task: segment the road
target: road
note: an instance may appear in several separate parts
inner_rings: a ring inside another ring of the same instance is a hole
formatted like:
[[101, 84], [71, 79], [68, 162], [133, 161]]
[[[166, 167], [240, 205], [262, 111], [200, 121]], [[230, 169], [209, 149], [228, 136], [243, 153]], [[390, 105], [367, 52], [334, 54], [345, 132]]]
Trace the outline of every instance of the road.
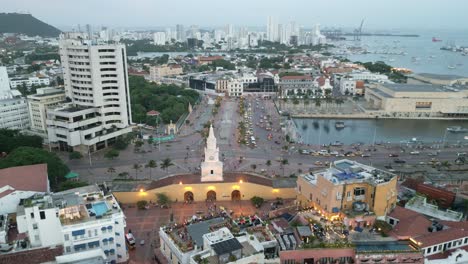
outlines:
[[[134, 152], [134, 146], [129, 146], [127, 150], [121, 151], [119, 157], [114, 160], [104, 159], [104, 152], [92, 153], [91, 166], [88, 158], [68, 161], [70, 168], [80, 174], [81, 179], [91, 182], [100, 182], [114, 179], [121, 173], [128, 173], [128, 177], [136, 179], [157, 179], [170, 174], [196, 172], [202, 160], [204, 148], [204, 140], [199, 132], [207, 121], [213, 121], [221, 156], [224, 161], [226, 171], [252, 171], [269, 176], [287, 176], [317, 169], [316, 161], [323, 163], [345, 158], [382, 168], [390, 164], [396, 168], [400, 166], [393, 162], [394, 158], [389, 157], [390, 153], [399, 154], [398, 158], [406, 161], [406, 166], [429, 162], [432, 158], [453, 163], [456, 158], [458, 152], [466, 152], [466, 149], [453, 147], [440, 149], [438, 157], [431, 157], [427, 155], [437, 150], [432, 148], [419, 149], [420, 155], [410, 155], [411, 148], [388, 144], [373, 146], [365, 145], [327, 146], [292, 144], [286, 143], [280, 126], [281, 118], [275, 108], [274, 103], [270, 100], [265, 100], [251, 96], [245, 98], [246, 110], [250, 106], [250, 111], [253, 133], [256, 139], [256, 147], [239, 144], [237, 141], [239, 137], [237, 128], [238, 122], [244, 119], [238, 113], [239, 99], [224, 98], [216, 116], [212, 114], [213, 105], [208, 105], [206, 98], [197, 106], [189, 118], [191, 125], [184, 125], [175, 141], [156, 145], [145, 144], [140, 152]], [[305, 155], [300, 154], [300, 150], [316, 151], [326, 149], [343, 153], [360, 149], [371, 157], [329, 157]], [[155, 160], [159, 163], [166, 158], [170, 158], [174, 165], [165, 170], [158, 167], [150, 170], [144, 166], [151, 160]], [[264, 120], [266, 115], [271, 125], [272, 131], [266, 131], [265, 126], [261, 127], [260, 119]], [[288, 164], [283, 167], [280, 163], [282, 159], [288, 160]], [[117, 171], [109, 174], [108, 167], [113, 167]], [[138, 164], [142, 167], [137, 170], [133, 169], [134, 164]], [[266, 139], [271, 132], [272, 140]]]

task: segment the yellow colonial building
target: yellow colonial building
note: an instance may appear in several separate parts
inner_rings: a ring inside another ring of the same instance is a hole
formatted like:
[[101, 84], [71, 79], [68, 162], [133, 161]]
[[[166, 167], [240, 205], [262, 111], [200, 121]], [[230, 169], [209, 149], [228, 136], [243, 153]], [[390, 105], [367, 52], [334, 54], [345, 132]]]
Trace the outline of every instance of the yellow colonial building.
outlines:
[[325, 217], [331, 219], [338, 218], [342, 218], [352, 225], [360, 225], [359, 222], [365, 222], [370, 223], [374, 218], [383, 217], [392, 210], [395, 206], [397, 198], [397, 175], [349, 160], [340, 160], [332, 163], [329, 168], [310, 174], [300, 176], [297, 181], [298, 201], [303, 206], [311, 206], [316, 208]]
[[227, 173], [223, 172], [223, 164], [219, 159], [219, 151], [214, 134], [213, 127], [210, 127], [209, 134], [205, 151], [205, 161], [202, 162], [200, 174], [186, 174], [174, 175], [151, 182], [136, 184], [127, 184], [123, 183], [112, 190], [114, 195], [121, 203], [135, 203], [141, 200], [152, 201], [156, 201], [156, 193], [163, 193], [168, 195], [171, 200], [180, 202], [207, 201], [248, 200], [255, 196], [259, 196], [269, 201], [278, 197], [285, 199], [289, 199], [296, 198], [296, 183], [295, 179], [271, 179], [257, 174], [249, 173]]

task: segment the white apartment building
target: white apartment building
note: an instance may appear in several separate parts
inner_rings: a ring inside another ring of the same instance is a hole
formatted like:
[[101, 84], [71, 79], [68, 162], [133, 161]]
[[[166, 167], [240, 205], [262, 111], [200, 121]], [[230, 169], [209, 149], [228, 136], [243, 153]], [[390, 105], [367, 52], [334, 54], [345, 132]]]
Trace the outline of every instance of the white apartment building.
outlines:
[[388, 76], [382, 74], [378, 74], [369, 72], [353, 72], [346, 75], [349, 76], [349, 77], [355, 79], [353, 80], [373, 81], [388, 82]]
[[152, 66], [150, 68], [150, 80], [154, 82], [159, 82], [162, 78], [167, 77], [175, 76], [179, 75], [183, 73], [183, 69], [180, 65], [174, 64], [176, 65], [172, 65]]
[[355, 80], [351, 78], [342, 78], [339, 83], [339, 86], [341, 94], [355, 94], [356, 92], [356, 80]]
[[242, 96], [243, 92], [243, 81], [239, 79], [233, 79], [229, 82], [227, 91], [229, 96], [232, 97], [238, 97]]
[[20, 77], [18, 78], [11, 78], [10, 80], [10, 84], [11, 88], [15, 89], [24, 85], [29, 88], [33, 86], [48, 86], [50, 83], [50, 79], [47, 77]]
[[111, 194], [105, 194], [96, 186], [87, 186], [50, 195], [42, 196], [37, 195], [25, 200], [18, 206], [17, 221], [19, 233], [26, 233], [29, 238], [31, 248], [44, 247], [58, 245], [63, 245], [65, 256], [82, 255], [83, 252], [89, 252], [94, 254], [96, 250], [100, 251], [98, 255], [106, 256], [106, 263], [119, 263], [128, 261], [125, 237], [125, 217], [116, 200]]
[[166, 43], [166, 33], [164, 32], [155, 32], [153, 35], [153, 41], [155, 45], [165, 45]]
[[29, 118], [28, 105], [26, 100], [21, 94], [18, 90], [11, 90], [9, 85], [7, 71], [5, 67], [0, 67], [0, 128], [17, 129], [25, 129], [29, 127]]
[[64, 75], [65, 93], [71, 102], [58, 108], [48, 111], [47, 126], [49, 141], [55, 143], [59, 149], [69, 151], [92, 152], [106, 147], [118, 137], [131, 131], [132, 122], [127, 69], [126, 51], [124, 44], [97, 44], [87, 39], [86, 33], [66, 33], [61, 35], [60, 44], [60, 53]]
[[41, 88], [36, 90], [36, 94], [27, 96], [31, 125], [30, 129], [34, 132], [41, 134], [47, 137], [47, 126], [46, 122], [47, 116], [47, 110], [55, 107], [62, 103], [64, 103], [66, 98], [64, 88], [57, 88], [49, 87], [47, 88]]

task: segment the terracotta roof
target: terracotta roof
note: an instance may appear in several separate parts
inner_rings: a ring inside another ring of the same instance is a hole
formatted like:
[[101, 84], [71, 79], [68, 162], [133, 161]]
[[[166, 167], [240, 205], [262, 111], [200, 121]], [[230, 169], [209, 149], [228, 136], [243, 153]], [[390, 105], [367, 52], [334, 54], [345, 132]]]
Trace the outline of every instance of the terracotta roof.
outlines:
[[161, 114], [157, 111], [153, 110], [149, 111], [145, 114], [148, 116], [158, 116]]
[[55, 246], [57, 247], [43, 248], [19, 251], [10, 253], [0, 254], [0, 263], [4, 264], [31, 263], [42, 263], [55, 261], [55, 257], [63, 255], [63, 246]]
[[397, 219], [401, 221], [406, 219], [409, 218], [413, 218], [420, 215], [420, 214], [416, 212], [400, 206], [396, 206], [388, 215], [390, 217]]
[[316, 79], [319, 85], [320, 86], [324, 86], [325, 82], [325, 78], [322, 76]]
[[14, 190], [9, 190], [11, 189], [7, 190], [6, 190], [1, 193], [0, 194], [0, 198], [2, 198], [16, 191]]
[[357, 81], [356, 82], [356, 88], [365, 88], [364, 83], [365, 85], [364, 81], [359, 80]]
[[285, 76], [281, 77], [281, 80], [312, 80], [312, 77], [310, 76]]
[[0, 170], [0, 187], [8, 185], [12, 187], [16, 190], [32, 191], [41, 192], [47, 192], [49, 189], [48, 183], [47, 164], [38, 164], [34, 165], [22, 166], [8, 168]]
[[425, 217], [421, 215], [416, 215], [418, 216], [406, 218], [400, 221], [394, 228], [391, 232], [392, 235], [399, 237], [413, 237], [427, 234], [429, 233], [428, 229], [433, 223]]
[[[179, 175], [176, 175], [165, 178], [160, 179], [156, 181], [152, 181], [147, 188], [147, 190], [155, 189], [167, 186], [174, 184], [178, 184], [181, 182], [184, 184], [194, 184], [201, 183], [201, 178], [200, 174], [183, 174]], [[273, 182], [271, 179], [251, 174], [239, 173], [224, 173], [223, 176], [224, 182], [238, 182], [241, 180], [244, 182], [252, 183], [266, 186], [273, 187]]]
[[464, 229], [453, 228], [449, 228], [449, 229], [436, 232], [429, 233], [425, 235], [421, 236], [415, 238], [415, 240], [422, 243], [421, 247], [423, 248], [443, 243], [445, 242], [463, 238], [468, 236], [468, 231], [462, 230]]

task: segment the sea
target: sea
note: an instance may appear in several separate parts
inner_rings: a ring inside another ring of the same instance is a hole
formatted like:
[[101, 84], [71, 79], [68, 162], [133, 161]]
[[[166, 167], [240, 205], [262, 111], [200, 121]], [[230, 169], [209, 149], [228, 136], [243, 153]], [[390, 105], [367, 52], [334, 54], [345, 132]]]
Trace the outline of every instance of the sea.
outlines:
[[[451, 51], [441, 50], [442, 46], [453, 45], [463, 47], [468, 47], [468, 29], [466, 30], [453, 30], [437, 31], [417, 30], [410, 32], [405, 32], [419, 35], [419, 37], [372, 36], [362, 36], [361, 41], [346, 40], [333, 43], [338, 46], [343, 45], [361, 47], [372, 53], [379, 53], [381, 54], [361, 54], [347, 55], [346, 57], [352, 61], [369, 62], [382, 61], [394, 67], [408, 68], [415, 73], [427, 73], [447, 75], [456, 75], [464, 77], [468, 77], [468, 56], [464, 56], [460, 53]], [[387, 55], [381, 53], [403, 53], [405, 55]], [[432, 41], [433, 36], [442, 41], [436, 42]], [[352, 40], [352, 37], [347, 38]]]

